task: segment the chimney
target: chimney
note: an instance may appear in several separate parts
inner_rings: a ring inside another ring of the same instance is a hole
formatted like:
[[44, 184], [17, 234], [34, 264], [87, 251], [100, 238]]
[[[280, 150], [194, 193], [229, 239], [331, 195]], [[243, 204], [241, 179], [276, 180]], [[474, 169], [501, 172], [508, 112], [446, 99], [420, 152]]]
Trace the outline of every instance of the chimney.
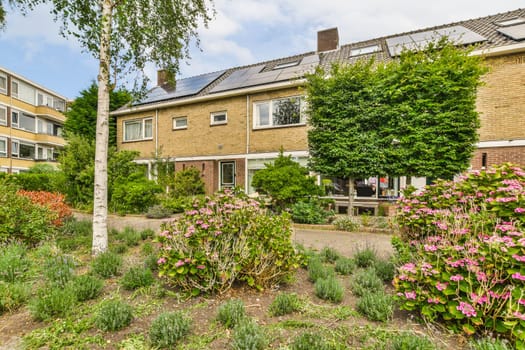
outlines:
[[318, 31], [317, 36], [317, 52], [321, 52], [333, 50], [337, 49], [339, 46], [339, 40], [338, 31], [337, 27], [326, 29], [327, 30]]
[[175, 81], [170, 75], [168, 71], [164, 69], [162, 69], [157, 71], [157, 86], [171, 89], [175, 88]]

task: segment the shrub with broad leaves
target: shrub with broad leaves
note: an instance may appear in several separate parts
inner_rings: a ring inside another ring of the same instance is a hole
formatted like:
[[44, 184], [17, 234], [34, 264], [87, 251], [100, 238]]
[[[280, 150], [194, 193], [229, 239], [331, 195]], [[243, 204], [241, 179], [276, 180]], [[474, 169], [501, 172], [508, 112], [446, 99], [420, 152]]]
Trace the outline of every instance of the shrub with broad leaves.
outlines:
[[525, 350], [525, 171], [516, 166], [504, 165], [497, 168], [481, 172], [473, 172], [453, 182], [440, 181], [419, 194], [408, 195], [401, 200], [398, 218], [402, 231], [402, 240], [396, 240], [395, 249], [404, 256], [393, 282], [401, 309], [419, 311], [428, 320], [445, 322], [451, 329], [471, 335], [491, 332], [510, 338], [516, 347]]
[[53, 220], [53, 224], [58, 227], [62, 225], [65, 219], [72, 217], [72, 212], [69, 206], [65, 202], [65, 195], [58, 193], [54, 193], [43, 191], [33, 191], [19, 190], [17, 193], [22, 196], [29, 198], [33, 204], [36, 204], [47, 208], [56, 215], [56, 219]]
[[260, 207], [258, 202], [228, 190], [212, 198], [206, 198], [203, 202], [195, 201], [192, 210], [188, 210], [177, 220], [164, 224], [158, 240], [161, 244], [158, 261], [159, 275], [165, 277], [171, 284], [195, 295], [204, 292], [221, 292], [227, 290], [234, 281], [244, 281], [250, 286], [262, 288], [282, 282], [299, 266], [299, 258], [295, 251], [291, 240], [292, 230], [288, 215], [270, 215]]

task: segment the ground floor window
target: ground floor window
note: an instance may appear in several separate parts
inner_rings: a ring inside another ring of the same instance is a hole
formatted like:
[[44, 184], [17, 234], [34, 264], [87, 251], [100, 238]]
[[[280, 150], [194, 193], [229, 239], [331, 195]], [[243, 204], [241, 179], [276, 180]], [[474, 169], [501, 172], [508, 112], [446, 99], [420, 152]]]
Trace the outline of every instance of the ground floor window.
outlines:
[[230, 188], [235, 187], [235, 162], [233, 161], [226, 161], [224, 162], [220, 162], [220, 187], [221, 189], [226, 188]]
[[[372, 198], [385, 198], [383, 199], [395, 198], [399, 196], [400, 183], [399, 178], [386, 176], [382, 177], [377, 176], [371, 177], [354, 180], [354, 186], [357, 197]], [[325, 190], [325, 194], [328, 196], [348, 196], [349, 192], [349, 186], [348, 179], [344, 178], [321, 176], [321, 183]]]

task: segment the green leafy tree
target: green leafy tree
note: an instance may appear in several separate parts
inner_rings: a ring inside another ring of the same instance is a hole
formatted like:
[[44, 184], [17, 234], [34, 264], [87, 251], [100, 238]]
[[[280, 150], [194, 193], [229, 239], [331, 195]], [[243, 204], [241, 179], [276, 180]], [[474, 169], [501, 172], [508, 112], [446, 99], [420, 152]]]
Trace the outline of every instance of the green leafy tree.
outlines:
[[108, 247], [107, 224], [108, 194], [108, 174], [107, 170], [109, 127], [109, 96], [112, 86], [110, 79], [111, 74], [116, 76], [130, 71], [142, 73], [147, 63], [152, 62], [165, 69], [174, 77], [179, 65], [179, 60], [189, 57], [188, 47], [191, 39], [197, 36], [197, 30], [200, 20], [206, 25], [210, 19], [208, 6], [211, 2], [204, 0], [187, 0], [183, 1], [173, 0], [160, 1], [132, 0], [125, 1], [109, 0], [87, 1], [75, 0], [71, 1], [61, 0], [20, 0], [18, 4], [20, 8], [32, 8], [43, 3], [49, 3], [56, 20], [62, 23], [62, 34], [75, 37], [83, 48], [99, 60], [98, 87], [98, 97], [96, 131], [95, 169], [93, 219], [93, 240], [92, 251], [94, 255], [107, 251]]
[[315, 184], [315, 178], [308, 176], [307, 169], [291, 159], [291, 156], [284, 156], [282, 149], [280, 153], [273, 163], [266, 163], [265, 168], [256, 172], [252, 180], [252, 186], [262, 193], [269, 195], [277, 208], [283, 209], [300, 199], [321, 194], [321, 188]]
[[[88, 88], [80, 92], [80, 96], [75, 99], [66, 112], [66, 120], [64, 124], [65, 137], [67, 138], [71, 135], [80, 135], [90, 140], [95, 140], [96, 132], [97, 107], [98, 103], [98, 86], [94, 80]], [[130, 102], [132, 98], [131, 93], [123, 89], [116, 90], [112, 89], [110, 92], [110, 103], [109, 110], [113, 111]], [[109, 147], [116, 146], [116, 116], [109, 116]]]
[[194, 196], [200, 194], [205, 194], [205, 185], [201, 177], [201, 173], [198, 169], [194, 167], [190, 167], [190, 168], [176, 172], [173, 183], [173, 195], [176, 197]]

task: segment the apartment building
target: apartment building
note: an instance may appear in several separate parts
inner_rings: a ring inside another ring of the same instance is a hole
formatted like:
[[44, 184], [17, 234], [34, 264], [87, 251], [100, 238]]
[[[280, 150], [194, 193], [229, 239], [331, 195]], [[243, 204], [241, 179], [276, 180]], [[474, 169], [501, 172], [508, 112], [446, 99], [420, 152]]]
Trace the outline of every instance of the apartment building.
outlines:
[[[178, 80], [174, 87], [168, 84], [162, 71], [158, 75], [158, 83], [143, 100], [113, 113], [117, 116], [117, 143], [119, 149], [140, 151], [138, 162], [148, 164], [156, 154], [173, 161], [177, 170], [192, 166], [199, 169], [210, 193], [224, 187], [237, 186], [244, 187], [248, 193], [254, 192], [250, 185], [253, 174], [276, 156], [281, 148], [301, 164], [306, 165], [308, 157], [307, 124], [304, 101], [304, 75], [319, 65], [327, 67], [334, 62], [352, 63], [357, 60], [373, 58], [378, 61], [394, 60], [404, 48], [416, 48], [444, 35], [461, 47], [475, 45], [474, 55], [483, 55], [491, 69], [484, 78], [485, 84], [478, 92], [477, 107], [481, 117], [480, 142], [471, 163], [474, 170], [503, 162], [512, 162], [525, 165], [525, 36], [525, 9], [513, 11], [339, 46], [337, 28], [319, 32], [317, 50], [290, 57], [233, 68]], [[371, 177], [357, 182], [357, 198], [385, 200], [398, 195], [399, 189], [408, 183], [406, 178]], [[330, 178], [331, 194], [338, 199], [348, 195], [347, 180]], [[425, 179], [412, 178], [410, 183], [420, 186], [425, 185]]]
[[65, 111], [67, 99], [60, 95], [17, 74], [0, 67], [0, 172], [17, 173], [26, 171], [34, 165], [40, 162], [55, 164], [59, 153], [65, 144], [62, 134], [65, 117], [63, 113]]

